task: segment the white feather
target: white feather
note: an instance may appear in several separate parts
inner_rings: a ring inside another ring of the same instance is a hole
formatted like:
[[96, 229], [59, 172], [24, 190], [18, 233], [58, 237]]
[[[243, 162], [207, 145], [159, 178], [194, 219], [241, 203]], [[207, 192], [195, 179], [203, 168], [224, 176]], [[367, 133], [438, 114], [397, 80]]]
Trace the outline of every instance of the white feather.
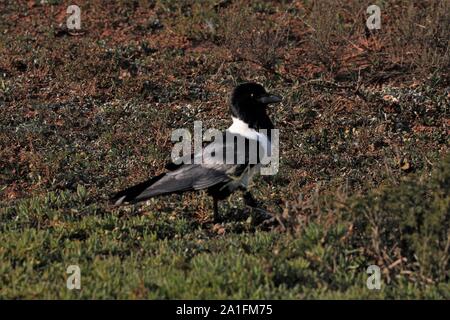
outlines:
[[[266, 135], [253, 129], [248, 126], [248, 124], [238, 118], [232, 117], [233, 122], [231, 126], [226, 130], [230, 132], [230, 133], [237, 134], [238, 134], [248, 139], [255, 140], [259, 140], [260, 144], [262, 145], [264, 149], [270, 153], [271, 148], [271, 144], [270, 141]], [[268, 146], [268, 150], [264, 147]]]

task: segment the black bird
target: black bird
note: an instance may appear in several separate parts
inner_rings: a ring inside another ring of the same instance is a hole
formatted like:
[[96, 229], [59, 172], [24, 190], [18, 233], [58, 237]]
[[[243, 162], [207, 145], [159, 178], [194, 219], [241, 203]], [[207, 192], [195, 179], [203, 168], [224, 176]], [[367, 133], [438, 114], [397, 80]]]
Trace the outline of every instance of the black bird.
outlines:
[[[115, 194], [112, 199], [115, 205], [132, 204], [143, 201], [156, 196], [206, 189], [213, 198], [214, 206], [214, 220], [219, 220], [218, 201], [226, 198], [237, 189], [245, 191], [244, 198], [246, 202], [254, 202], [253, 198], [247, 190], [248, 185], [251, 179], [260, 169], [261, 154], [257, 156], [256, 161], [250, 161], [249, 142], [257, 143], [259, 154], [262, 146], [266, 151], [271, 141], [270, 130], [274, 128], [273, 124], [266, 112], [266, 108], [269, 104], [281, 102], [282, 97], [267, 93], [263, 86], [255, 83], [244, 83], [237, 86], [232, 93], [230, 110], [232, 115], [233, 123], [223, 134], [223, 142], [214, 140], [202, 150], [203, 161], [199, 164], [185, 162], [180, 164], [169, 163], [166, 167], [169, 171], [136, 185]], [[211, 159], [211, 150], [221, 150], [225, 159], [227, 153], [233, 153], [235, 161], [242, 155], [246, 161], [236, 161], [232, 163], [228, 161], [219, 161]], [[237, 139], [225, 139], [226, 135], [244, 139], [246, 148], [237, 148]], [[268, 135], [259, 132], [260, 129], [267, 129]], [[192, 160], [196, 155], [187, 156]]]

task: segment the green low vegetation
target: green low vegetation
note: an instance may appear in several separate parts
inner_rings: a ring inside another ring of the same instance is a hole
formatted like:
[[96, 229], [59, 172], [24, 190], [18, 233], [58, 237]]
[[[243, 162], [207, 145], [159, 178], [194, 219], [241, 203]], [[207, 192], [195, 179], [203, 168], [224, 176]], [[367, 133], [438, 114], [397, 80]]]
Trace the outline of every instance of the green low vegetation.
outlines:
[[[251, 220], [225, 223], [226, 232], [214, 235], [200, 224], [183, 217], [161, 213], [111, 213], [88, 201], [90, 196], [82, 186], [75, 192], [51, 192], [46, 195], [23, 200], [1, 212], [0, 252], [1, 296], [5, 298], [142, 298], [201, 299], [252, 298], [256, 299], [341, 298], [450, 298], [449, 270], [450, 158], [446, 157], [431, 176], [414, 175], [395, 186], [382, 187], [364, 196], [353, 196], [338, 200], [322, 195], [308, 205], [295, 207], [289, 214], [305, 218], [284, 232], [268, 232], [252, 226]], [[366, 268], [374, 263], [383, 269], [381, 290], [369, 290], [366, 286], [367, 277]], [[66, 285], [66, 267], [77, 264], [81, 270], [81, 290], [67, 290]], [[280, 217], [287, 223], [289, 216]], [[398, 257], [397, 261], [390, 261], [391, 257]]]

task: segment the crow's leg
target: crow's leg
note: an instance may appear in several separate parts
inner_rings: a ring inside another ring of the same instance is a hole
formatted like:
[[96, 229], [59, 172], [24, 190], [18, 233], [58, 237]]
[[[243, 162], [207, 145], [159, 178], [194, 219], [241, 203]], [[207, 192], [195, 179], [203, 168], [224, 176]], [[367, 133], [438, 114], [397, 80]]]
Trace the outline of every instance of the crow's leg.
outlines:
[[[245, 191], [245, 192], [243, 196], [245, 205], [252, 209], [253, 217], [257, 219], [255, 220], [261, 220], [259, 219], [265, 220], [270, 219], [274, 216], [272, 214], [261, 208], [260, 209], [257, 201], [252, 195], [249, 191]], [[254, 211], [258, 212], [258, 216], [257, 216], [253, 213]]]
[[254, 208], [258, 206], [258, 204], [256, 200], [253, 196], [249, 191], [245, 191], [245, 192], [243, 196], [244, 201], [245, 205], [246, 205], [250, 207]]
[[218, 199], [214, 197], [213, 198], [213, 205], [214, 215], [213, 219], [214, 217], [214, 222], [220, 222], [220, 218], [218, 204]]

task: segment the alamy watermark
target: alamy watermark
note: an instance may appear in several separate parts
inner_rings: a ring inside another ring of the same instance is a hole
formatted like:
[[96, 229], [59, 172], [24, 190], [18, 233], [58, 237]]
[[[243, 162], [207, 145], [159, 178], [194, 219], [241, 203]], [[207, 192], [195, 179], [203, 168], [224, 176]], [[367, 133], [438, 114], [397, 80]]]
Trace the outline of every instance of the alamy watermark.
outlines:
[[69, 5], [66, 11], [70, 15], [67, 19], [66, 23], [67, 29], [72, 30], [80, 30], [81, 28], [81, 10], [79, 6], [75, 5]]
[[381, 10], [379, 6], [375, 5], [371, 5], [367, 8], [366, 12], [371, 15], [367, 18], [366, 23], [366, 27], [370, 30], [375, 30], [381, 29]]
[[371, 275], [367, 278], [366, 285], [369, 290], [380, 290], [381, 288], [381, 271], [379, 266], [375, 265], [371, 265], [366, 269], [367, 274]]
[[[279, 166], [279, 129], [264, 129], [248, 131], [248, 136], [244, 137], [243, 135], [226, 130], [225, 133], [217, 129], [212, 128], [208, 129], [203, 133], [202, 121], [194, 121], [194, 127], [193, 138], [189, 129], [183, 128], [174, 130], [171, 136], [171, 140], [175, 143], [171, 155], [173, 164], [208, 164], [212, 165], [219, 164], [261, 164], [261, 169], [260, 173], [263, 175], [274, 175], [278, 172]], [[212, 142], [205, 147], [203, 147], [203, 142]]]
[[67, 289], [71, 290], [75, 289], [80, 290], [81, 288], [81, 271], [79, 266], [77, 265], [71, 265], [67, 267], [66, 272], [66, 273], [70, 275], [67, 277], [66, 285]]

